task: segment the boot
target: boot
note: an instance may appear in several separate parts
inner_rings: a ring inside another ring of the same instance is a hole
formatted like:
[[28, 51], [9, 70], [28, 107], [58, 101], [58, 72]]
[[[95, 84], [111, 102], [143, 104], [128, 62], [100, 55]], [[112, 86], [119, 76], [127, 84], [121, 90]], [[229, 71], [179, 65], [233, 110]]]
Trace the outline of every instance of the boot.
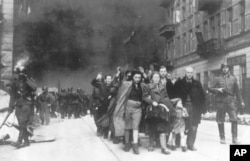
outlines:
[[126, 152], [129, 152], [131, 148], [131, 144], [129, 143], [125, 143], [125, 146], [123, 150]]
[[138, 155], [139, 153], [138, 144], [137, 143], [133, 143], [132, 145], [133, 149], [133, 153]]
[[149, 152], [154, 151], [154, 138], [155, 137], [151, 136], [149, 138], [149, 145], [147, 149], [149, 150], [147, 151], [151, 151]]
[[129, 151], [131, 147], [130, 144], [130, 131], [128, 130], [125, 131], [124, 140], [124, 145], [125, 143], [124, 151], [127, 152]]
[[220, 137], [220, 143], [222, 144], [226, 144], [225, 137], [224, 124], [223, 122], [222, 124], [218, 124], [219, 133]]
[[237, 122], [232, 122], [231, 126], [232, 134], [232, 144], [239, 144], [239, 143], [237, 139], [237, 129], [238, 131], [237, 126]]

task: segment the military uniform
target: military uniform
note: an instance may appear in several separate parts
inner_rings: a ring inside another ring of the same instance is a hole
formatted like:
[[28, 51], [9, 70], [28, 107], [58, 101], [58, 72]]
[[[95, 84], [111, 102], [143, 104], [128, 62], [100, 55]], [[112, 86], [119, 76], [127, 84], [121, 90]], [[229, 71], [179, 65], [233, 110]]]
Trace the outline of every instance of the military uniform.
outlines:
[[[216, 78], [214, 81], [211, 89], [208, 89], [212, 92], [216, 94], [215, 101], [216, 99], [216, 107], [217, 109], [216, 120], [218, 124], [219, 132], [221, 140], [224, 142], [225, 138], [224, 126], [225, 118], [225, 114], [228, 113], [230, 121], [232, 122], [232, 131], [233, 143], [237, 143], [237, 110], [238, 108], [237, 103], [237, 99], [240, 103], [244, 103], [241, 95], [240, 92], [236, 77], [232, 75], [229, 73], [226, 74]], [[222, 88], [222, 92], [220, 92], [216, 89], [221, 88]]]
[[45, 121], [45, 123], [47, 126], [50, 122], [50, 112], [51, 104], [52, 104], [54, 100], [53, 101], [53, 96], [49, 93], [47, 92], [43, 92], [38, 98], [41, 110], [40, 108], [40, 117], [43, 125]]
[[32, 123], [33, 119], [34, 109], [34, 91], [36, 90], [36, 86], [34, 82], [31, 78], [29, 78], [23, 73], [19, 73], [18, 78], [13, 81], [10, 93], [11, 95], [10, 107], [9, 112], [11, 112], [16, 108], [15, 114], [17, 118], [18, 124], [19, 135], [16, 144], [13, 144], [18, 148], [28, 146], [29, 146], [29, 142], [28, 138], [30, 134], [27, 129], [27, 126]]
[[62, 92], [58, 94], [58, 98], [59, 106], [62, 120], [63, 118], [64, 120], [64, 118], [67, 114], [67, 99], [66, 101], [67, 97], [66, 99], [67, 95], [66, 92], [63, 90]]
[[29, 131], [28, 133], [27, 128], [28, 124], [30, 124], [32, 120], [30, 118], [32, 117], [30, 117], [32, 113], [32, 103], [31, 99], [28, 98], [24, 96], [21, 96], [16, 102], [16, 115], [18, 122], [19, 126], [19, 130], [18, 143], [21, 144], [23, 140], [24, 141], [24, 145], [27, 146], [29, 145], [29, 139], [28, 141]]

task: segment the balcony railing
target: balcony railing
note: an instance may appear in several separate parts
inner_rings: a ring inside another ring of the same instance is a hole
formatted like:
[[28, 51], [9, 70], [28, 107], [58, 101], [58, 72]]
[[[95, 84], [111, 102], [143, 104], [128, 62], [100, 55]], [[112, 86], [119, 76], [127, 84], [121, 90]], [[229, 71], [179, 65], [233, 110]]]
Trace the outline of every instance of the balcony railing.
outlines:
[[202, 43], [199, 43], [197, 47], [197, 53], [201, 56], [207, 58], [214, 56], [223, 55], [225, 54], [225, 44], [223, 39], [211, 39]]
[[174, 0], [161, 0], [160, 5], [161, 7], [168, 8], [169, 6]]
[[204, 11], [211, 12], [215, 11], [219, 8], [220, 8], [221, 5], [223, 0], [199, 0], [198, 3], [198, 10], [200, 11]]
[[175, 32], [175, 25], [173, 24], [166, 24], [162, 25], [159, 29], [159, 35], [165, 37], [167, 39], [168, 39], [174, 36]]

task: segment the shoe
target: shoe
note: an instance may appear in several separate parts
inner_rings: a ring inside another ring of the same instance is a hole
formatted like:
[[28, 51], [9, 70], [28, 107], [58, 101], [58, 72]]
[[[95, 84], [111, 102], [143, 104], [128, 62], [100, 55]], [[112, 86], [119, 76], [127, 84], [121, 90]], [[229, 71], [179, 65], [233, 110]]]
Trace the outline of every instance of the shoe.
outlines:
[[221, 138], [220, 141], [221, 144], [226, 144], [225, 138]]
[[113, 144], [119, 144], [121, 141], [119, 138], [115, 137], [113, 139]]
[[186, 146], [182, 146], [182, 148], [181, 146], [182, 152], [186, 152], [187, 151], [187, 147]]
[[150, 152], [154, 151], [154, 147], [151, 145], [150, 144], [147, 148], [149, 152]]
[[189, 145], [188, 150], [193, 151], [197, 151], [197, 150], [194, 146], [190, 146]]
[[172, 146], [169, 148], [173, 151], [176, 151], [176, 146]]
[[233, 137], [232, 142], [232, 144], [236, 145], [241, 143], [237, 140], [237, 137]]
[[126, 152], [129, 152], [131, 148], [131, 144], [127, 143], [126, 143], [124, 148], [122, 149]]
[[132, 144], [133, 152], [133, 153], [138, 155], [139, 153], [138, 144], [136, 143], [137, 144]]
[[17, 142], [19, 141], [12, 143], [11, 145], [17, 148], [20, 148], [21, 146], [21, 142]]
[[161, 151], [161, 153], [167, 155], [171, 154], [171, 152], [167, 150], [162, 148]]

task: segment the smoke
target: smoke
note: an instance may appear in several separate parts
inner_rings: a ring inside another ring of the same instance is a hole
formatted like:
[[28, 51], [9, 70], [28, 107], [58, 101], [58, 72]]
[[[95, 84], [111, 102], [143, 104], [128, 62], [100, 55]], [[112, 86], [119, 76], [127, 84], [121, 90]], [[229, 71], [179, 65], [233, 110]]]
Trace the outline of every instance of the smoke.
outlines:
[[29, 59], [30, 58], [26, 55], [22, 56], [24, 57], [19, 58], [19, 59], [14, 67], [14, 71], [20, 70], [20, 71], [24, 70], [28, 63]]
[[[158, 36], [158, 28], [164, 21], [164, 11], [159, 5], [161, 0], [38, 0], [28, 1], [30, 6], [30, 13], [29, 18], [20, 18], [16, 26], [16, 30], [18, 37], [16, 45], [16, 55], [26, 50], [29, 52], [29, 61], [28, 65], [34, 76], [41, 79], [41, 81], [47, 81], [47, 74], [55, 71], [56, 74], [63, 69], [80, 74], [79, 71], [98, 71], [96, 70], [109, 71], [116, 66], [123, 66], [128, 65], [130, 66], [143, 65], [153, 61], [159, 61], [163, 50], [163, 42]], [[65, 78], [70, 75], [64, 75]]]

